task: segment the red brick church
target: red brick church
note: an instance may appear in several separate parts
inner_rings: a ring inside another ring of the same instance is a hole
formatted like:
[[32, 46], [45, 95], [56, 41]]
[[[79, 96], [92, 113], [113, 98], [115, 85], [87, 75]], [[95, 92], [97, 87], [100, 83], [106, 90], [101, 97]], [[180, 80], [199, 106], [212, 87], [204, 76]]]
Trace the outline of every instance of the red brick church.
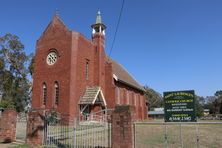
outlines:
[[134, 106], [136, 111], [135, 118], [138, 119], [145, 119], [147, 114], [147, 109], [144, 97], [144, 90], [142, 86], [138, 84], [136, 80], [119, 64], [111, 59], [108, 58], [105, 52], [105, 31], [106, 27], [102, 22], [100, 13], [98, 12], [95, 24], [91, 25], [92, 29], [92, 39], [88, 39], [80, 33], [69, 29], [66, 26], [61, 20], [58, 15], [55, 15], [41, 36], [37, 41], [33, 82], [32, 109], [54, 109], [61, 113], [63, 118], [69, 121], [73, 120], [76, 117], [85, 114], [93, 114], [107, 109], [111, 109], [118, 105], [128, 104]]

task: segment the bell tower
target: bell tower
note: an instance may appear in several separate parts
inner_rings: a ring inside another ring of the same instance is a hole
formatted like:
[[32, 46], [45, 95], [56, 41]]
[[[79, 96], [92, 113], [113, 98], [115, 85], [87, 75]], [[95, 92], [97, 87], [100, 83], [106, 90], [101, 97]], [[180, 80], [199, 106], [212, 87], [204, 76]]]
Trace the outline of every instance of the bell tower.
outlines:
[[101, 14], [99, 10], [97, 13], [96, 22], [95, 24], [91, 25], [92, 29], [92, 36], [96, 35], [94, 34], [99, 34], [105, 36], [105, 31], [106, 27], [102, 22]]
[[95, 51], [95, 61], [94, 65], [95, 67], [94, 71], [95, 71], [94, 79], [95, 85], [96, 85], [102, 88], [102, 91], [105, 92], [105, 57], [106, 59], [105, 50], [105, 32], [106, 26], [103, 24], [101, 14], [99, 10], [97, 13], [96, 20], [95, 24], [91, 25], [92, 31], [92, 41], [94, 45]]

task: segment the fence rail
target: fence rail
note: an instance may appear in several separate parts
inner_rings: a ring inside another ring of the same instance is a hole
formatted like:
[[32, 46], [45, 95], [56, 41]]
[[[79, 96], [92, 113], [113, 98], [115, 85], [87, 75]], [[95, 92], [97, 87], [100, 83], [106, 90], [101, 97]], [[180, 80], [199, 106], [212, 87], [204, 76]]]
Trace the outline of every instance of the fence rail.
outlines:
[[135, 122], [134, 125], [134, 134], [135, 132], [134, 140], [135, 148], [140, 148], [153, 147], [158, 148], [167, 147], [165, 148], [172, 147], [181, 147], [183, 148], [188, 147], [186, 148], [195, 147], [199, 148], [206, 147], [210, 147], [214, 148], [222, 147], [222, 122], [166, 122], [168, 123], [162, 122]]

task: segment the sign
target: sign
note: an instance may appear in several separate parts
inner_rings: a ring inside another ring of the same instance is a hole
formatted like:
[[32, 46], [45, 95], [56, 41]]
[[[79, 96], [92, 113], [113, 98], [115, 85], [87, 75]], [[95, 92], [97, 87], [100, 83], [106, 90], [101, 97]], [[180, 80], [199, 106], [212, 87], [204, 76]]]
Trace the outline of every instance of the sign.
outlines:
[[193, 90], [188, 90], [190, 91], [178, 91], [168, 92], [164, 92], [163, 97], [164, 95], [164, 108], [165, 116], [164, 114], [165, 120], [165, 122], [196, 122], [195, 103], [195, 98], [194, 100], [195, 94]]

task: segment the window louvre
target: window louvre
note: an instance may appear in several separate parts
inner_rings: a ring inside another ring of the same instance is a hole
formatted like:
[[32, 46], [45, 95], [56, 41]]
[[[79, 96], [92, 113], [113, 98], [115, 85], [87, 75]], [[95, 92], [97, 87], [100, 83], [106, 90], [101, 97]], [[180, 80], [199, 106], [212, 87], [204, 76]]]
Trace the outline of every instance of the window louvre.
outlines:
[[43, 105], [46, 105], [47, 97], [47, 90], [46, 83], [43, 83]]
[[55, 82], [55, 86], [54, 84], [55, 90], [55, 104], [58, 105], [59, 103], [59, 86], [58, 82]]
[[86, 60], [86, 63], [85, 72], [86, 70], [85, 77], [87, 81], [89, 78], [89, 60]]

